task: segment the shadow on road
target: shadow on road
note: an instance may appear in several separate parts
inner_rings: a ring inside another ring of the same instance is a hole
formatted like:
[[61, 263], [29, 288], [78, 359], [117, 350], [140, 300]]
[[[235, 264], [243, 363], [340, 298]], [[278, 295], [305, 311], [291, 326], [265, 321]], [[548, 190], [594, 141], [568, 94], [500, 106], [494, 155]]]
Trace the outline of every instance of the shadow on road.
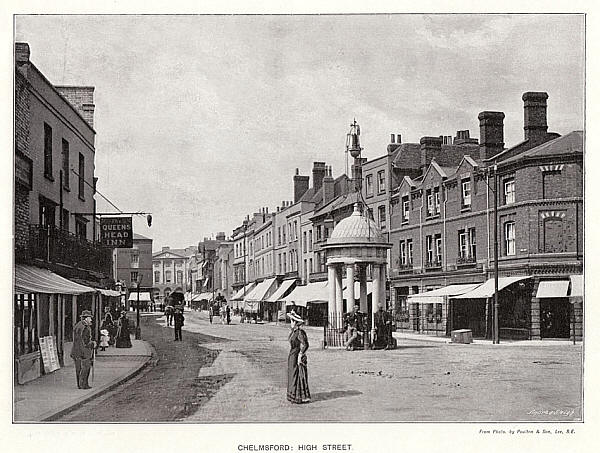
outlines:
[[337, 391], [324, 392], [313, 394], [311, 398], [313, 402], [330, 400], [344, 397], [361, 395], [362, 392], [355, 390], [335, 390]]

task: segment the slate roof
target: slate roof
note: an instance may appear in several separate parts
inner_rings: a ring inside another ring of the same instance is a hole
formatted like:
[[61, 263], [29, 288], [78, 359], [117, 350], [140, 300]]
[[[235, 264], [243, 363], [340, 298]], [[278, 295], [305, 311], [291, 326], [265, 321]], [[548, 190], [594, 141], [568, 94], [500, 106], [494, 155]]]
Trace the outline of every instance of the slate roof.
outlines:
[[522, 160], [539, 158], [569, 154], [583, 154], [583, 131], [573, 131], [565, 135], [549, 141], [514, 156], [508, 158], [499, 162], [499, 165], [502, 165], [515, 162]]

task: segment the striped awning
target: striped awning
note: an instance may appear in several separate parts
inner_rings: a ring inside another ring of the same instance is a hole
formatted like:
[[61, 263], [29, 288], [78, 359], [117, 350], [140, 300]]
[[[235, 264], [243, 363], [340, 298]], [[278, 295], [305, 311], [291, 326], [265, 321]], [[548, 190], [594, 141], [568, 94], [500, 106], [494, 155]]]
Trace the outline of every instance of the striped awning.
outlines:
[[[489, 298], [493, 296], [495, 292], [495, 283], [493, 278], [492, 278], [470, 291], [460, 295], [451, 297], [455, 299], [466, 299]], [[498, 289], [499, 291], [516, 282], [531, 278], [530, 276], [514, 276], [510, 277], [500, 277], [498, 280]]]
[[316, 282], [301, 286], [296, 286], [294, 290], [287, 296], [282, 299], [286, 302], [286, 305], [290, 305], [305, 306], [309, 303], [328, 303], [328, 294], [327, 281], [322, 282]]
[[283, 299], [283, 298], [285, 294], [291, 287], [291, 286], [295, 284], [296, 280], [297, 279], [289, 279], [283, 281], [280, 286], [267, 300], [269, 302], [277, 302]]
[[255, 282], [247, 284], [247, 285], [236, 292], [231, 299], [232, 300], [243, 300], [245, 295], [249, 294], [250, 292], [253, 288], [255, 284]]
[[46, 269], [23, 265], [15, 265], [15, 272], [14, 291], [21, 294], [30, 293], [65, 294], [69, 294], [76, 295], [98, 291], [94, 288], [79, 284], [62, 277]]
[[271, 278], [265, 280], [261, 282], [249, 293], [247, 295], [244, 299], [246, 301], [261, 301], [266, 299], [266, 295], [269, 294], [269, 291], [272, 291], [272, 288], [275, 284], [276, 280], [275, 278]]

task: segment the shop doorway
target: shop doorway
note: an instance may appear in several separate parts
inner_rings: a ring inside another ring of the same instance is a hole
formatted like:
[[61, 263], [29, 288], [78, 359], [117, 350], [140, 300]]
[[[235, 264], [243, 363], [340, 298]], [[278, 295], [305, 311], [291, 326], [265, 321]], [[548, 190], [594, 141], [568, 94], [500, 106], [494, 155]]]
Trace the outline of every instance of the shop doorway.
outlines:
[[540, 332], [541, 338], [570, 338], [570, 304], [567, 298], [543, 298], [540, 302]]
[[471, 329], [473, 337], [485, 338], [486, 332], [486, 299], [479, 298], [481, 299], [463, 299], [453, 301], [452, 320], [452, 330], [463, 329]]

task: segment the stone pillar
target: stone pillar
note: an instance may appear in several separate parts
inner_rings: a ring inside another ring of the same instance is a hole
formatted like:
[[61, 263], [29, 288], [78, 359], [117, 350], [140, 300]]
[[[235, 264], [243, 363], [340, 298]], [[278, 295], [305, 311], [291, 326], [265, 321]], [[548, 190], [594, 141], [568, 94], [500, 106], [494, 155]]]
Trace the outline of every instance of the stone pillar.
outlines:
[[328, 267], [328, 288], [329, 292], [328, 301], [328, 313], [329, 321], [332, 325], [335, 319], [336, 307], [336, 270], [334, 265], [330, 264]]
[[[343, 291], [342, 278], [341, 267], [335, 266], [335, 301], [337, 322], [341, 323], [343, 316]], [[336, 324], [337, 327], [341, 327], [341, 324], [339, 325]]]
[[374, 315], [378, 309], [378, 305], [380, 302], [381, 288], [381, 266], [378, 264], [373, 264], [373, 276], [372, 303], [371, 322], [371, 326], [374, 330]]
[[[409, 300], [407, 297], [407, 305], [409, 313], [409, 325], [411, 330], [415, 330], [415, 323], [416, 315], [415, 304], [408, 302]], [[413, 286], [408, 286], [408, 296], [413, 295], [415, 294]]]
[[346, 265], [346, 271], [348, 286], [347, 306], [348, 312], [354, 306], [355, 300], [355, 295], [354, 272], [354, 265], [350, 264], [351, 265]]
[[74, 331], [75, 326], [78, 321], [77, 304], [77, 300], [78, 296], [73, 294], [72, 299], [72, 331]]
[[55, 307], [58, 296], [57, 294], [51, 294], [49, 297], [49, 335], [52, 336], [56, 336], [55, 324], [56, 316]]
[[380, 303], [382, 303], [384, 307], [384, 310], [387, 310], [386, 285], [387, 266], [383, 263], [380, 267]]
[[359, 291], [360, 297], [360, 311], [366, 314], [368, 310], [367, 289], [366, 271], [365, 267], [361, 267], [359, 274]]

